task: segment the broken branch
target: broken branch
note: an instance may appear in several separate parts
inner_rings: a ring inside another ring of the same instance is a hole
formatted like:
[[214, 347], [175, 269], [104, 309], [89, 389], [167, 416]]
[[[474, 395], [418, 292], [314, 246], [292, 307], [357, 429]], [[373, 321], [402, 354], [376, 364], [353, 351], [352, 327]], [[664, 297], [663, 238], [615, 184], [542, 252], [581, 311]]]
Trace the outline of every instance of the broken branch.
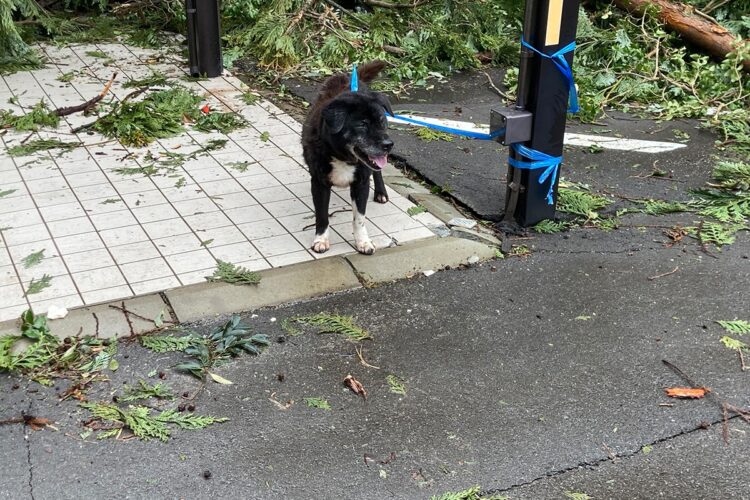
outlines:
[[111, 87], [114, 81], [117, 76], [117, 72], [115, 72], [107, 83], [102, 91], [95, 97], [79, 105], [61, 108], [56, 109], [54, 113], [58, 116], [66, 116], [81, 111], [88, 112], [109, 93]]
[[[639, 16], [644, 16], [651, 12], [670, 29], [678, 33], [686, 40], [702, 48], [718, 59], [723, 59], [730, 53], [745, 45], [747, 41], [739, 40], [728, 30], [719, 24], [710, 20], [695, 14], [693, 7], [680, 3], [667, 0], [615, 0], [615, 4], [622, 9]], [[745, 71], [750, 71], [750, 59], [745, 59], [743, 63]]]

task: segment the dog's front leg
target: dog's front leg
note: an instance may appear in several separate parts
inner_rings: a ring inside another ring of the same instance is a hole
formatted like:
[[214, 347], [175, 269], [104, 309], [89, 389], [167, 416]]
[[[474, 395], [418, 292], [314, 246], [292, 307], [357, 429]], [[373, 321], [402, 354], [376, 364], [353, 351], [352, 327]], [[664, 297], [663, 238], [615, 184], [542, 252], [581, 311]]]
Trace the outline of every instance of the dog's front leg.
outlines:
[[373, 173], [374, 187], [374, 201], [383, 204], [388, 202], [388, 197], [381, 171], [377, 171]]
[[330, 186], [325, 185], [313, 177], [311, 183], [311, 188], [316, 219], [316, 232], [312, 247], [313, 251], [319, 253], [323, 253], [330, 249], [329, 230], [329, 206], [331, 190]]
[[352, 202], [353, 222], [353, 234], [357, 251], [363, 254], [370, 255], [374, 252], [375, 248], [369, 237], [365, 223], [366, 206], [369, 194], [369, 179], [357, 182], [351, 186], [350, 190]]

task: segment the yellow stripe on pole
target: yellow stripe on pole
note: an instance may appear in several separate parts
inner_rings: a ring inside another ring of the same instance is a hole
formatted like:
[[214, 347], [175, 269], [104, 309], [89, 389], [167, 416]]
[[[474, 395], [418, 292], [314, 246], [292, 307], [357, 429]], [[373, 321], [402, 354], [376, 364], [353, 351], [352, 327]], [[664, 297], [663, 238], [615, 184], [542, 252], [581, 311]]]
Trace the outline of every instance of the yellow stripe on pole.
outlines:
[[545, 41], [546, 46], [556, 45], [559, 44], [560, 33], [563, 3], [564, 0], [550, 0], [548, 5], [547, 22]]

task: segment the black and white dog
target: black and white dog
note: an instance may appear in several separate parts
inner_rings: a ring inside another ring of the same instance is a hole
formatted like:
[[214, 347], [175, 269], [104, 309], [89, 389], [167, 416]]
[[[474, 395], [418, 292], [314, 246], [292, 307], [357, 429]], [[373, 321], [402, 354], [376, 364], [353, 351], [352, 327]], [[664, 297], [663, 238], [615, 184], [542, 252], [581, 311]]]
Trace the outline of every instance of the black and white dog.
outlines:
[[[302, 133], [303, 154], [311, 175], [311, 186], [316, 218], [316, 232], [312, 247], [315, 252], [322, 253], [330, 248], [329, 231], [329, 200], [332, 186], [350, 188], [353, 216], [353, 231], [356, 248], [359, 252], [368, 255], [374, 253], [374, 246], [367, 233], [365, 222], [366, 206], [369, 194], [369, 179], [373, 175], [375, 190], [374, 200], [380, 203], [387, 203], [388, 197], [382, 177], [382, 169], [387, 165], [387, 156], [394, 145], [387, 135], [387, 121], [385, 113], [393, 114], [386, 96], [360, 87], [355, 93], [350, 90], [350, 75], [338, 74], [326, 79], [306, 119]], [[372, 81], [386, 65], [382, 62], [376, 61], [358, 67], [357, 73], [359, 82], [367, 84]]]

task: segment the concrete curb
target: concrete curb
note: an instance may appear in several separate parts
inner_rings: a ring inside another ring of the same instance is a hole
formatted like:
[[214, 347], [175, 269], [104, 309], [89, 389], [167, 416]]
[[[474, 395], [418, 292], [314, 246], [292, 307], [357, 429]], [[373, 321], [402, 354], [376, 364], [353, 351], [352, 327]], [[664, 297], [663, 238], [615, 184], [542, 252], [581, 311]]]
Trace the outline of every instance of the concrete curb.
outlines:
[[360, 279], [366, 285], [370, 286], [394, 281], [408, 277], [420, 272], [441, 270], [445, 268], [487, 260], [494, 257], [496, 248], [480, 242], [460, 238], [446, 237], [446, 238], [422, 240], [411, 244], [382, 250], [371, 256], [357, 254], [345, 256]]
[[[182, 323], [216, 315], [247, 311], [325, 295], [331, 293], [390, 282], [409, 277], [420, 272], [474, 263], [494, 257], [496, 247], [468, 239], [447, 237], [421, 240], [401, 246], [381, 250], [370, 256], [355, 254], [342, 257], [333, 257], [262, 271], [260, 284], [256, 286], [240, 286], [223, 283], [205, 283], [177, 288], [163, 292], [74, 309], [64, 319], [50, 320], [51, 331], [59, 337], [88, 335], [109, 338], [137, 335], [156, 329], [155, 318], [162, 312], [165, 326], [171, 321]], [[0, 322], [0, 335], [18, 335], [18, 321]]]
[[205, 283], [169, 290], [165, 293], [176, 315], [181, 322], [193, 321], [207, 316], [251, 310], [324, 295], [335, 292], [357, 288], [362, 286], [346, 260], [340, 257], [332, 257], [259, 272], [263, 278], [258, 285], [240, 286], [223, 283]]

